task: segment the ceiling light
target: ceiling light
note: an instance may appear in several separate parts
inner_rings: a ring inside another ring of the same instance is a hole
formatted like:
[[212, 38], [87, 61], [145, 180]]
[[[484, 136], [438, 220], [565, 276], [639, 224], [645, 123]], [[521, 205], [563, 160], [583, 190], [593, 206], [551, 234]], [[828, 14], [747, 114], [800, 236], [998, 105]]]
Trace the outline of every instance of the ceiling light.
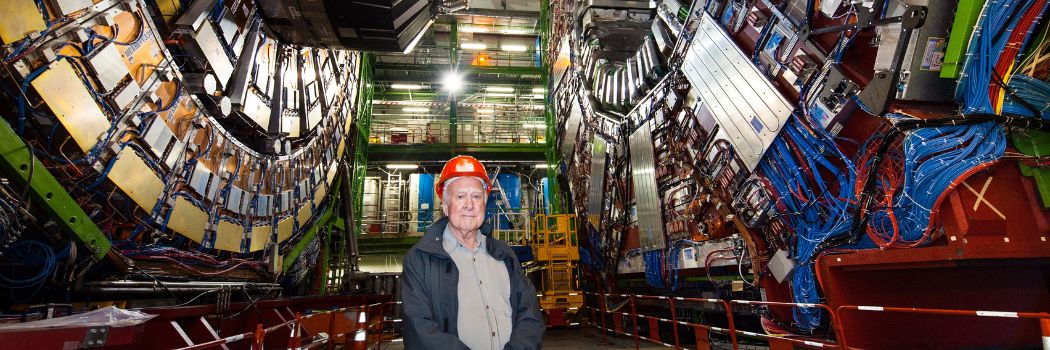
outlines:
[[388, 169], [401, 169], [406, 170], [413, 169], [417, 169], [419, 166], [415, 164], [390, 164], [386, 165], [387, 170]]
[[417, 113], [423, 113], [428, 112], [431, 110], [427, 108], [411, 107], [402, 108], [404, 112]]
[[487, 27], [468, 26], [464, 26], [464, 27], [459, 28], [462, 32], [471, 33], [485, 33], [489, 32], [489, 28]]
[[529, 123], [527, 124], [523, 124], [523, 128], [530, 129], [541, 129], [546, 128], [546, 125], [544, 124]]
[[486, 93], [485, 96], [490, 97], [512, 97], [515, 95], [512, 93]]
[[464, 77], [453, 71], [446, 73], [442, 81], [444, 89], [452, 93], [456, 93], [462, 89], [464, 83], [462, 78]]
[[487, 49], [487, 45], [483, 43], [461, 43], [461, 48], [465, 50], [483, 50]]
[[541, 87], [537, 87], [532, 89], [532, 92], [535, 93], [541, 94], [545, 92], [545, 89]]
[[502, 34], [513, 35], [527, 35], [535, 33], [532, 30], [528, 29], [504, 29], [500, 31]]
[[536, 164], [534, 167], [538, 169], [545, 169], [549, 168], [549, 165], [547, 164]]
[[514, 88], [513, 87], [503, 86], [488, 86], [487, 88], [486, 86], [486, 91], [491, 92], [514, 92]]
[[527, 46], [523, 45], [502, 45], [501, 48], [503, 51], [514, 52], [524, 52], [528, 50]]
[[392, 83], [391, 88], [395, 89], [412, 90], [416, 90], [421, 89], [424, 87], [423, 86], [416, 84], [393, 84]]

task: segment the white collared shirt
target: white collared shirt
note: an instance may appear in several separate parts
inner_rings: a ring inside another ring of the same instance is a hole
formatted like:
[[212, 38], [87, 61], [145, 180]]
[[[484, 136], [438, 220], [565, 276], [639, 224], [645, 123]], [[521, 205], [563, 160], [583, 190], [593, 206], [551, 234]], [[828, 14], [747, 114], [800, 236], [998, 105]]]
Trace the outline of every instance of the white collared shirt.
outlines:
[[485, 249], [487, 236], [478, 233], [476, 247], [470, 251], [457, 240], [446, 225], [443, 235], [443, 248], [451, 257], [459, 271], [457, 325], [459, 339], [473, 350], [502, 349], [509, 340], [512, 329], [512, 309], [510, 303], [510, 284], [509, 273], [504, 263], [492, 257]]

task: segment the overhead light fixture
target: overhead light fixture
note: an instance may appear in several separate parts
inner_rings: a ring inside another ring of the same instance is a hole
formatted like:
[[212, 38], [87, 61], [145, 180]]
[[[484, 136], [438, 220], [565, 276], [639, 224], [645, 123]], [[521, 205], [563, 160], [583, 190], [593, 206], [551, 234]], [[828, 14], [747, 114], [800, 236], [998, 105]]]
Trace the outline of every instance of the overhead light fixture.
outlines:
[[514, 88], [513, 87], [503, 86], [488, 86], [487, 88], [486, 86], [486, 91], [491, 92], [514, 92]]
[[486, 27], [470, 26], [465, 26], [458, 29], [460, 30], [460, 31], [468, 33], [488, 33], [490, 28]]
[[494, 109], [478, 109], [474, 112], [481, 114], [492, 114], [495, 112]]
[[545, 164], [536, 164], [534, 167], [537, 169], [548, 169], [549, 167], [549, 165], [544, 163]]
[[534, 31], [529, 29], [504, 29], [500, 31], [502, 34], [513, 35], [527, 35], [534, 34]]
[[431, 110], [427, 108], [411, 107], [402, 108], [404, 112], [417, 113], [423, 113], [428, 112]]
[[395, 89], [410, 90], [416, 90], [421, 89], [424, 87], [422, 85], [414, 84], [393, 84], [392, 83], [391, 88]]
[[536, 93], [541, 94], [545, 92], [545, 88], [539, 87], [531, 89], [533, 93]]
[[451, 93], [455, 93], [461, 90], [464, 84], [463, 77], [454, 71], [450, 71], [444, 76], [443, 81], [443, 87]]
[[512, 52], [524, 52], [528, 50], [528, 47], [524, 45], [513, 45], [507, 44], [509, 45], [502, 45], [501, 48], [503, 51]]
[[544, 124], [526, 123], [528, 124], [523, 124], [523, 128], [530, 129], [541, 129], [546, 128], [546, 125]]
[[529, 98], [534, 99], [543, 99], [544, 97], [544, 95], [542, 94], [533, 94], [529, 96], [531, 97]]
[[490, 97], [512, 97], [515, 95], [512, 93], [486, 93], [485, 96]]
[[434, 19], [430, 19], [426, 24], [415, 36], [410, 42], [409, 44], [402, 53], [406, 55], [412, 52], [416, 46], [425, 35], [429, 32], [428, 29], [435, 21]]
[[487, 45], [483, 43], [461, 43], [460, 45], [462, 49], [469, 50], [483, 50], [487, 49]]
[[388, 169], [394, 169], [405, 170], [416, 169], [420, 166], [416, 164], [389, 164], [385, 166]]

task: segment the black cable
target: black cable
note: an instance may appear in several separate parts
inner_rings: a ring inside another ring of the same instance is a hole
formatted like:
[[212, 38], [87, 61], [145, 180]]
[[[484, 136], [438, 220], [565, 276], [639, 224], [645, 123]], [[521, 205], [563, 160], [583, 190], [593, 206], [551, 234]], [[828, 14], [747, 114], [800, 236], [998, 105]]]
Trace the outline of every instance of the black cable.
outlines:
[[995, 83], [1004, 89], [1009, 96], [1031, 112], [1033, 113], [1033, 117], [1039, 117], [1041, 114], [1041, 112], [1035, 108], [1035, 106], [1031, 104], [1017, 95], [1012, 88], [1011, 88], [1003, 81], [1001, 76], [993, 69], [992, 71], [992, 77]]

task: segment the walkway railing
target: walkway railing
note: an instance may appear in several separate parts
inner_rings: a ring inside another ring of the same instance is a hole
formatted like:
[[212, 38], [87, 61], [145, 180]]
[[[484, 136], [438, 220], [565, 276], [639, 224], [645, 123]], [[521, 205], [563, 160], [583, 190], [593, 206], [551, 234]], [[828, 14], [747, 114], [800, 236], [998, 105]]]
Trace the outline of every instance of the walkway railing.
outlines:
[[[863, 306], [847, 305], [834, 309], [824, 304], [715, 299], [640, 295], [636, 294], [614, 294], [583, 292], [588, 296], [597, 298], [597, 305], [585, 302], [583, 309], [589, 311], [590, 317], [582, 321], [585, 325], [601, 329], [603, 342], [607, 342], [608, 333], [619, 334], [634, 338], [636, 350], [642, 340], [679, 349], [683, 348], [680, 335], [680, 325], [694, 330], [697, 347], [703, 349], [710, 345], [709, 332], [727, 335], [734, 350], [740, 349], [738, 336], [765, 340], [774, 343], [790, 344], [805, 348], [828, 348], [851, 349], [846, 340], [847, 330], [843, 327], [842, 316], [848, 312], [882, 312], [1003, 318], [1037, 319], [1040, 323], [1042, 334], [1040, 339], [1044, 350], [1050, 350], [1050, 312], [1015, 312], [890, 307], [882, 306]], [[826, 312], [837, 340], [764, 334], [737, 329], [732, 311], [734, 305], [760, 305], [768, 307], [819, 308]], [[710, 304], [724, 311], [728, 328], [679, 320], [677, 312], [682, 303], [695, 303]], [[670, 312], [670, 319], [638, 312], [638, 303], [641, 299], [665, 303]], [[662, 324], [671, 326], [673, 340], [663, 340], [660, 330]], [[647, 323], [648, 334], [642, 334], [639, 319]], [[609, 309], [610, 299], [616, 300], [619, 305], [613, 310]], [[628, 305], [629, 311], [619, 311]], [[630, 326], [624, 324], [629, 318]]]

